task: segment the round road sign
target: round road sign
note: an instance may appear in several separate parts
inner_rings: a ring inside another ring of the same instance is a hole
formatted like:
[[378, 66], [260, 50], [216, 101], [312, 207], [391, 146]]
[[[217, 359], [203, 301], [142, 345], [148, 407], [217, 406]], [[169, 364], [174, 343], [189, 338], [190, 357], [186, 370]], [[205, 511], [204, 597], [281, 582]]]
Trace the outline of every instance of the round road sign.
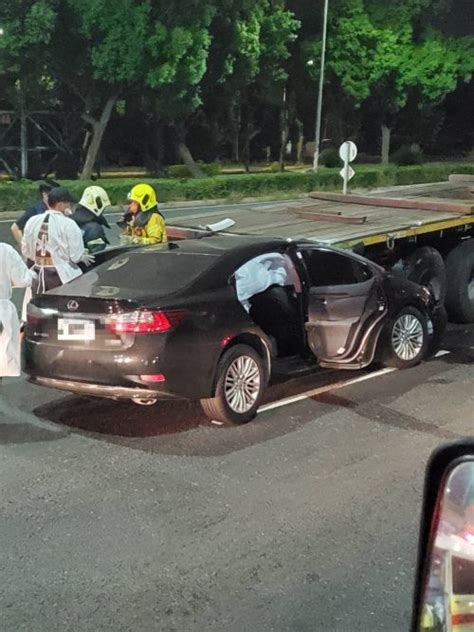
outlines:
[[351, 162], [356, 158], [358, 152], [357, 147], [354, 142], [350, 141], [346, 141], [340, 146], [339, 151], [339, 155], [341, 160]]

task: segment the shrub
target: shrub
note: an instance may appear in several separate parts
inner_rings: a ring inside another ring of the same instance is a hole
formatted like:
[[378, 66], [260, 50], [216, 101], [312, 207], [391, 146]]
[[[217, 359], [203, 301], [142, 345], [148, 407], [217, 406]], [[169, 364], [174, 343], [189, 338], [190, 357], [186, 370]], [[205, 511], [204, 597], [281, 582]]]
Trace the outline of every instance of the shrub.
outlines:
[[[166, 170], [168, 177], [172, 178], [176, 178], [187, 179], [192, 177], [192, 175], [188, 168], [185, 164], [177, 164], [168, 166]], [[197, 165], [206, 176], [211, 177], [215, 176], [220, 174], [222, 169], [221, 165], [217, 162], [209, 163], [198, 162], [197, 161]]]
[[319, 163], [324, 166], [329, 168], [333, 168], [340, 167], [342, 163], [337, 149], [333, 148], [328, 148], [323, 150], [320, 154], [319, 159]]
[[272, 162], [269, 166], [269, 171], [272, 173], [276, 173], [280, 172], [280, 166], [279, 162], [275, 161], [276, 162]]
[[415, 145], [403, 145], [396, 151], [392, 154], [391, 158], [394, 163], [400, 166], [419, 165], [423, 164], [423, 156], [419, 146]]
[[207, 163], [197, 162], [202, 171], [209, 177], [218, 176], [222, 171], [222, 165], [218, 162]]
[[183, 178], [185, 179], [190, 177], [191, 175], [186, 165], [182, 164], [177, 164], [175, 165], [169, 165], [166, 169], [166, 175], [171, 178]]
[[[79, 199], [85, 187], [98, 183], [107, 190], [113, 204], [126, 204], [127, 194], [136, 183], [145, 181], [155, 187], [160, 202], [190, 200], [223, 199], [247, 197], [272, 196], [278, 193], [292, 194], [303, 193], [319, 189], [331, 189], [342, 190], [342, 181], [338, 169], [326, 169], [315, 173], [311, 171], [304, 172], [265, 173], [230, 175], [220, 175], [199, 179], [159, 178], [105, 178], [94, 182], [76, 181], [60, 181]], [[443, 181], [452, 173], [474, 174], [474, 164], [433, 163], [422, 166], [418, 165], [383, 168], [379, 166], [354, 165], [356, 174], [350, 186], [361, 187], [371, 187]], [[19, 212], [34, 203], [38, 196], [37, 186], [32, 181], [0, 182], [0, 211]]]

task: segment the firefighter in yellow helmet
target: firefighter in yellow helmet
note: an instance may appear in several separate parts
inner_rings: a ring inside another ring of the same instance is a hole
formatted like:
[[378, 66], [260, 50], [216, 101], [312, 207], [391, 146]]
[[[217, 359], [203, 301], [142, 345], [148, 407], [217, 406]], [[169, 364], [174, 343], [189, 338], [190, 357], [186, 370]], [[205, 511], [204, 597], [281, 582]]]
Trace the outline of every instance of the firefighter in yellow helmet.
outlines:
[[156, 193], [153, 187], [148, 184], [143, 183], [133, 187], [128, 196], [129, 202], [129, 211], [126, 215], [126, 235], [131, 243], [141, 245], [150, 245], [167, 242], [167, 236], [165, 220], [159, 211]]

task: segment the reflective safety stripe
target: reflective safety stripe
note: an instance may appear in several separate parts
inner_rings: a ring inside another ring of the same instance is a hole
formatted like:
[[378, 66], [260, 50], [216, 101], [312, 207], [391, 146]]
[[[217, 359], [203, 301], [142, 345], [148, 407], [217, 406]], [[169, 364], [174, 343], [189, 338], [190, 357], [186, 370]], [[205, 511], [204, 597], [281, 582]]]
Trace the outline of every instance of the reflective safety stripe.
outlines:
[[54, 267], [54, 265], [53, 261], [51, 257], [46, 257], [36, 256], [34, 262], [36, 266], [41, 267]]
[[89, 240], [86, 245], [86, 246], [95, 245], [103, 245], [106, 243], [102, 238], [98, 238], [94, 240]]
[[49, 213], [47, 213], [40, 227], [36, 243], [34, 263], [40, 267], [53, 267], [54, 265], [49, 245]]
[[469, 613], [459, 614], [453, 614], [451, 618], [452, 625], [455, 626], [474, 625], [474, 612]]

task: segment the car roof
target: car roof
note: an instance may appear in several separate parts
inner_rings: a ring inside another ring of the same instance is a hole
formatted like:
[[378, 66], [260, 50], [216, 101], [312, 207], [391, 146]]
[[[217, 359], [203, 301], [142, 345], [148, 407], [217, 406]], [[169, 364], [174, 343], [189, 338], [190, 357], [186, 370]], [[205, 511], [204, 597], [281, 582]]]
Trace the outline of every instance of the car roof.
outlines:
[[[244, 251], [251, 250], [260, 251], [275, 248], [279, 249], [287, 244], [287, 240], [280, 238], [272, 238], [249, 235], [231, 234], [218, 234], [202, 238], [196, 238], [173, 241], [168, 243], [167, 249], [186, 254], [205, 254], [221, 256], [231, 252], [240, 250]], [[165, 250], [164, 246], [160, 244], [156, 246], [148, 246], [137, 249], [137, 252], [144, 253], [155, 253]]]

